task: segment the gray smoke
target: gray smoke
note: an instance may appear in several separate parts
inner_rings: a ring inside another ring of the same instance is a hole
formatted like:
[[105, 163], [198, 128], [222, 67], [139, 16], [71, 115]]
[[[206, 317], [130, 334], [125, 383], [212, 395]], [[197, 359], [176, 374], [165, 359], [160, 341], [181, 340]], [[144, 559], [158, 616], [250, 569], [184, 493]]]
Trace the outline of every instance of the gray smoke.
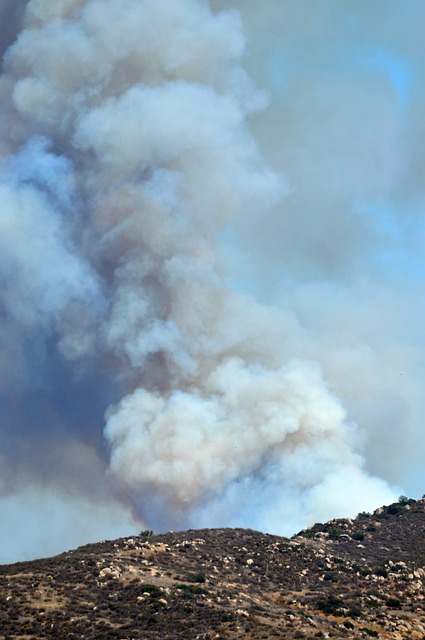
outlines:
[[[70, 545], [86, 536], [115, 535], [141, 525], [158, 530], [191, 526], [246, 526], [287, 534], [316, 520], [372, 509], [397, 497], [402, 487], [420, 491], [423, 342], [419, 334], [424, 308], [416, 301], [422, 265], [418, 237], [424, 192], [419, 177], [423, 147], [415, 140], [424, 86], [409, 94], [409, 68], [420, 64], [420, 40], [396, 30], [401, 9], [392, 3], [384, 20], [379, 2], [351, 3], [342, 10], [338, 2], [265, 2], [260, 14], [254, 2], [123, 0], [31, 0], [22, 4], [0, 3], [9, 25], [4, 34], [3, 74], [0, 80], [1, 308], [0, 349], [2, 410], [0, 476], [2, 521], [30, 518], [41, 537], [26, 554], [55, 551], [42, 525], [46, 508], [56, 513], [49, 536], [67, 530]], [[413, 2], [404, 21], [406, 30], [416, 28], [424, 6]], [[77, 536], [76, 509], [85, 529]]]
[[424, 437], [422, 428], [424, 367], [424, 346], [422, 332], [424, 317], [423, 296], [424, 182], [424, 44], [420, 32], [425, 13], [423, 2], [413, 1], [406, 12], [397, 2], [362, 1], [341, 4], [336, 0], [285, 2], [270, 0], [259, 14], [254, 2], [234, 2], [242, 14], [248, 37], [247, 64], [252, 75], [272, 93], [271, 107], [254, 124], [255, 132], [274, 167], [285, 173], [291, 190], [280, 211], [267, 217], [267, 224], [259, 215], [246, 232], [240, 227], [256, 276], [246, 263], [247, 281], [259, 283], [254, 290], [265, 300], [275, 300], [294, 312], [312, 340], [307, 354], [320, 362], [326, 378], [364, 434], [368, 469], [420, 496], [425, 482], [423, 463]]

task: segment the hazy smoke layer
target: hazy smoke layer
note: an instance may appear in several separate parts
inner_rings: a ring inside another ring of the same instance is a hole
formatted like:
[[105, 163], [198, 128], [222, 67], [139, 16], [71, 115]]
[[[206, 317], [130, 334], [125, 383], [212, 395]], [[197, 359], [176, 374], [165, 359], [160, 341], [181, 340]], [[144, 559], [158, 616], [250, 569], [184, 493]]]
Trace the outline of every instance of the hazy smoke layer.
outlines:
[[[280, 210], [255, 219], [244, 229], [238, 225], [251, 259], [245, 263], [244, 282], [264, 300], [280, 299], [280, 304], [292, 310], [308, 333], [308, 356], [319, 360], [326, 376], [351, 416], [365, 432], [368, 469], [404, 487], [410, 494], [422, 495], [425, 481], [423, 454], [425, 444], [422, 418], [424, 411], [424, 321], [423, 288], [425, 269], [423, 254], [425, 195], [423, 175], [424, 161], [425, 47], [420, 31], [425, 15], [425, 5], [417, 0], [412, 1], [407, 12], [394, 0], [383, 5], [379, 0], [350, 0], [343, 5], [336, 0], [285, 2], [270, 0], [258, 11], [255, 1], [234, 0], [247, 28], [248, 46], [246, 62], [252, 75], [272, 93], [271, 108], [255, 121], [255, 131], [272, 165], [285, 174], [291, 189]], [[227, 3], [214, 0], [216, 10]]]
[[[2, 49], [7, 48], [0, 85], [1, 310], [0, 345], [2, 411], [0, 481], [2, 493], [20, 507], [32, 484], [41, 496], [60, 495], [72, 514], [77, 499], [100, 504], [91, 529], [108, 531], [111, 518], [122, 518], [126, 507], [153, 529], [206, 525], [241, 525], [288, 534], [314, 520], [373, 508], [399, 495], [388, 483], [418, 488], [406, 469], [418, 469], [417, 442], [423, 345], [417, 334], [423, 308], [416, 300], [418, 276], [424, 272], [417, 248], [412, 262], [406, 258], [422, 225], [416, 221], [425, 194], [414, 174], [424, 156], [407, 124], [419, 107], [408, 92], [407, 54], [412, 65], [419, 52], [395, 29], [400, 11], [392, 4], [384, 23], [377, 2], [350, 4], [347, 18], [337, 2], [265, 2], [259, 22], [254, 2], [239, 3], [249, 36], [246, 63], [258, 86], [268, 87], [271, 107], [241, 64], [246, 42], [240, 15], [226, 2], [195, 0], [31, 0], [15, 5], [3, 2], [0, 9], [11, 18]], [[414, 25], [423, 6], [413, 3], [408, 15]], [[380, 33], [386, 45], [375, 45]], [[396, 457], [404, 445], [404, 461]]]

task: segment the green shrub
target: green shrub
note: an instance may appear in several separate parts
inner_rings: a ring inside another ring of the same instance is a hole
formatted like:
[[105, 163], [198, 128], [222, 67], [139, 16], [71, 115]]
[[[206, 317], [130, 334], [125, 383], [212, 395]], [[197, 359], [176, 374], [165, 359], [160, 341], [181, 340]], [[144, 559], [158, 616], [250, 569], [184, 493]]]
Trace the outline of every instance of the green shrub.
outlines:
[[401, 603], [399, 599], [392, 597], [391, 597], [387, 599], [385, 604], [390, 608], [396, 609], [400, 609], [401, 607]]
[[403, 505], [399, 503], [393, 503], [387, 507], [386, 512], [387, 513], [391, 515], [397, 515], [403, 512]]
[[364, 540], [365, 536], [363, 533], [359, 532], [354, 532], [351, 537], [355, 540], [360, 541]]
[[317, 605], [318, 609], [327, 614], [336, 614], [340, 609], [344, 607], [344, 603], [339, 599], [334, 596], [330, 596], [325, 600], [318, 600]]
[[194, 574], [190, 574], [187, 579], [188, 581], [198, 583], [205, 583], [206, 579], [206, 578], [205, 574], [201, 573], [198, 573]]
[[329, 539], [331, 540], [335, 540], [341, 537], [341, 533], [339, 530], [335, 529], [331, 529], [329, 532]]
[[358, 513], [358, 514], [356, 517], [356, 519], [360, 520], [365, 519], [367, 519], [371, 517], [371, 514], [368, 512], [363, 511], [363, 512]]
[[299, 536], [301, 536], [309, 539], [314, 537], [314, 535], [318, 532], [323, 532], [327, 530], [327, 526], [322, 523], [316, 523], [309, 528], [310, 529], [302, 530], [296, 534]]
[[324, 573], [323, 578], [324, 581], [331, 581], [336, 582], [337, 580], [337, 576], [334, 572], [328, 571]]
[[149, 593], [151, 597], [160, 597], [162, 594], [162, 590], [155, 585], [147, 583], [142, 583], [140, 586], [141, 590], [145, 593]]
[[207, 594], [207, 591], [201, 587], [191, 584], [181, 584], [177, 586], [177, 588], [184, 592], [198, 595]]

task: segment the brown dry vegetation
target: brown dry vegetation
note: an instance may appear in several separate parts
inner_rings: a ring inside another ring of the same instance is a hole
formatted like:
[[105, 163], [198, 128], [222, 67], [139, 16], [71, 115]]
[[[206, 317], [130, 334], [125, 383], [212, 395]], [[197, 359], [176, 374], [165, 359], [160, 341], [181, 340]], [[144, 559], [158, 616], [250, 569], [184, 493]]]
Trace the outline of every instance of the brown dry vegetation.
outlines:
[[425, 501], [409, 501], [404, 504], [396, 503], [374, 514], [353, 520], [338, 520], [316, 525], [291, 539], [240, 529], [201, 530], [147, 537], [142, 536], [89, 545], [53, 558], [0, 567], [0, 639], [36, 639], [75, 640], [85, 638], [128, 640], [137, 639], [233, 640], [237, 638], [254, 639], [379, 638], [403, 640], [425, 639], [424, 566]]

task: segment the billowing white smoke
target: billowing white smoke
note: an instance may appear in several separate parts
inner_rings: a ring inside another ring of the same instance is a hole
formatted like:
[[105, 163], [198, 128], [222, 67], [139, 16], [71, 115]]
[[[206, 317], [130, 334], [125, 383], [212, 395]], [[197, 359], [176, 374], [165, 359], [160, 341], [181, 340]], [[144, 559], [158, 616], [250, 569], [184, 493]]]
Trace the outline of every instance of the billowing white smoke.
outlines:
[[3, 306], [6, 326], [1, 358], [14, 357], [17, 379], [23, 384], [26, 362], [19, 346], [23, 334], [56, 336], [57, 349], [79, 375], [105, 375], [123, 395], [119, 403], [110, 395], [105, 434], [110, 451], [110, 467], [124, 499], [154, 528], [194, 525], [242, 525], [289, 533], [315, 519], [371, 508], [394, 498], [394, 490], [365, 471], [356, 428], [347, 422], [344, 409], [323, 380], [319, 364], [303, 357], [295, 360], [298, 345], [303, 356], [311, 339], [292, 314], [263, 304], [229, 286], [226, 270], [231, 225], [249, 225], [285, 197], [285, 182], [266, 166], [248, 126], [251, 117], [267, 103], [239, 64], [245, 45], [240, 19], [235, 11], [213, 12], [204, 0], [30, 0], [26, 7], [24, 27], [7, 53], [0, 88], [5, 115], [2, 119], [1, 262], [4, 272]]
[[111, 467], [124, 480], [142, 505], [148, 495], [156, 498], [151, 506], [148, 499], [144, 507], [146, 513], [164, 526], [169, 522], [198, 524], [251, 526], [289, 532], [296, 526], [315, 517], [348, 509], [352, 511], [367, 503], [371, 505], [390, 497], [390, 492], [383, 482], [366, 476], [361, 458], [353, 452], [353, 433], [344, 420], [344, 411], [323, 383], [318, 367], [310, 363], [292, 362], [279, 369], [266, 369], [242, 359], [226, 358], [198, 385], [163, 396], [140, 389], [124, 399], [108, 422], [106, 434], [113, 446]]

